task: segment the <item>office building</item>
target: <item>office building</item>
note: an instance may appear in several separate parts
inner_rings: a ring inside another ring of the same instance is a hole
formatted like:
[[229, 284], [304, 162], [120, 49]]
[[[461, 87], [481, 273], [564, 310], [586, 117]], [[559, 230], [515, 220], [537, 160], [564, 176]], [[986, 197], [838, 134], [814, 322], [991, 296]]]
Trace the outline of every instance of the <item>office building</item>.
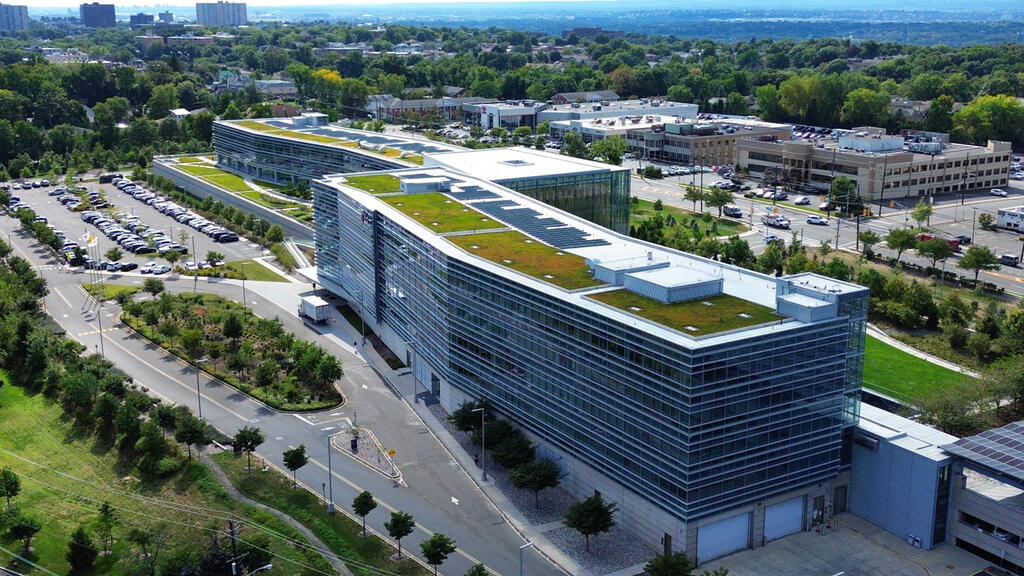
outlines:
[[489, 180], [597, 224], [621, 233], [629, 232], [630, 177], [629, 169], [597, 162], [558, 155], [521, 147], [454, 152], [442, 154], [428, 154], [425, 158], [424, 167], [437, 166], [466, 173], [486, 175]]
[[163, 23], [174, 23], [174, 14], [169, 11], [165, 11], [158, 14], [159, 21]]
[[617, 100], [617, 94], [613, 100], [590, 101], [585, 103], [573, 102], [563, 104], [539, 102], [530, 100], [497, 102], [466, 103], [462, 106], [466, 123], [473, 125], [478, 125], [486, 129], [500, 126], [511, 130], [520, 126], [534, 127], [543, 122], [614, 118], [626, 116], [649, 115], [654, 114], [667, 117], [689, 118], [696, 117], [698, 110], [697, 105], [653, 99], [627, 100]]
[[864, 288], [811, 274], [776, 278], [631, 239], [498, 185], [447, 169], [422, 167], [369, 175], [331, 175], [313, 181], [318, 280], [324, 287], [356, 303], [377, 334], [411, 366], [418, 391], [430, 391], [449, 412], [465, 401], [484, 398], [533, 437], [542, 456], [557, 460], [566, 475], [562, 485], [582, 497], [599, 492], [619, 505], [618, 523], [654, 547], [686, 551], [702, 562], [806, 528], [819, 498], [831, 500], [846, 493], [853, 426], [857, 423], [868, 293]]
[[308, 182], [325, 174], [360, 172], [371, 170], [390, 170], [415, 166], [441, 166], [487, 174], [493, 180], [596, 223], [621, 232], [627, 231], [630, 184], [628, 169], [595, 162], [550, 154], [523, 148], [470, 151], [462, 147], [437, 142], [353, 129], [327, 123], [327, 116], [319, 113], [306, 113], [293, 118], [227, 121], [215, 121], [213, 129], [213, 141], [219, 167], [248, 177], [277, 183]]
[[80, 17], [82, 25], [88, 28], [116, 27], [115, 8], [113, 4], [100, 4], [94, 1], [92, 4], [80, 4]]
[[0, 32], [13, 32], [29, 28], [30, 22], [27, 11], [27, 6], [0, 4]]
[[150, 14], [139, 13], [130, 16], [130, 27], [134, 28], [139, 27], [149, 26], [153, 25], [154, 21], [154, 16]]
[[202, 26], [243, 26], [247, 24], [247, 9], [245, 3], [219, 1], [214, 3], [196, 3], [197, 23]]
[[748, 169], [751, 176], [786, 185], [827, 190], [835, 177], [842, 175], [853, 181], [862, 197], [877, 201], [907, 197], [916, 198], [941, 193], [958, 193], [1007, 185], [1012, 154], [1010, 142], [990, 141], [984, 146], [950, 143], [946, 134], [909, 131], [902, 135], [888, 135], [883, 128], [861, 127], [850, 130], [795, 127], [792, 140], [767, 136], [741, 139], [737, 144], [737, 166]]

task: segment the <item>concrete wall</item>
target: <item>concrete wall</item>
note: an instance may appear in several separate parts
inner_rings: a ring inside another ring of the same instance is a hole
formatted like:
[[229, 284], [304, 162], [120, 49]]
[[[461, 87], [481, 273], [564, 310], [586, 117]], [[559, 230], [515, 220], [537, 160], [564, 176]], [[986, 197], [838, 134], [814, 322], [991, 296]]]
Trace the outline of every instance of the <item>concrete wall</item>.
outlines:
[[965, 488], [965, 476], [958, 474], [953, 477], [952, 502], [952, 509], [950, 513], [948, 542], [952, 544], [958, 539], [965, 541], [988, 551], [997, 556], [1005, 555], [1005, 560], [1024, 567], [1024, 550], [1011, 542], [1002, 541], [986, 531], [980, 531], [975, 527], [960, 521], [961, 511], [993, 525], [1009, 533], [1024, 537], [1024, 512], [1018, 507], [1004, 504]]
[[208, 195], [224, 204], [249, 212], [263, 218], [272, 224], [279, 224], [284, 231], [286, 236], [299, 241], [313, 242], [314, 236], [313, 227], [295, 220], [234, 193], [219, 188], [197, 177], [173, 168], [172, 163], [155, 157], [153, 164], [153, 170], [154, 174], [168, 178], [178, 186], [195, 196], [202, 199]]

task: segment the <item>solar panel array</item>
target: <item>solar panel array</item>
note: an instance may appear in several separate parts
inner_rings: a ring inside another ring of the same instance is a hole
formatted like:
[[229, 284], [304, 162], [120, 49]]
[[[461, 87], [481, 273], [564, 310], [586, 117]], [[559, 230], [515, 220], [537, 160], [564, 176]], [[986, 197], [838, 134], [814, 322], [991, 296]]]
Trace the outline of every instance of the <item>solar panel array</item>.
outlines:
[[1019, 480], [1024, 480], [1024, 422], [1015, 422], [999, 428], [992, 429], [970, 437], [961, 439], [952, 444], [941, 446], [944, 450], [1008, 475]]
[[519, 204], [510, 200], [498, 200], [474, 203], [472, 207], [516, 228], [524, 233], [558, 249], [567, 249], [607, 245], [611, 244], [603, 239], [587, 239], [588, 233], [582, 230], [569, 226], [562, 222], [552, 218], [542, 217], [540, 213], [532, 209], [522, 208], [506, 209]]
[[468, 185], [463, 187], [460, 191], [453, 190], [447, 194], [457, 200], [463, 202], [475, 200], [483, 200], [501, 198], [498, 194], [475, 185]]

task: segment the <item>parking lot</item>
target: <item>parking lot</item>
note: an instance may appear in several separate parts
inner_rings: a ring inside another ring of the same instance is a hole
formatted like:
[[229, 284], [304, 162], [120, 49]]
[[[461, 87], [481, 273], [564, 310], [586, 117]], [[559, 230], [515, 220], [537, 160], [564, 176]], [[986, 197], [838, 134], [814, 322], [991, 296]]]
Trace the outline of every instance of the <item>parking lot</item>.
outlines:
[[[100, 210], [108, 217], [121, 212], [127, 217], [134, 217], [155, 234], [161, 234], [181, 244], [188, 251], [178, 259], [177, 265], [185, 266], [189, 261], [194, 261], [193, 246], [199, 261], [205, 260], [209, 250], [222, 254], [225, 261], [245, 260], [263, 255], [261, 247], [243, 238], [237, 242], [219, 243], [203, 233], [160, 212], [152, 206], [136, 199], [118, 189], [112, 184], [102, 184], [92, 181], [79, 184], [90, 192], [102, 191], [108, 205]], [[55, 197], [50, 194], [57, 186], [46, 186], [38, 188], [11, 190], [10, 194], [16, 196], [39, 216], [46, 218], [56, 231], [63, 231], [67, 240], [85, 247], [84, 236], [91, 233], [96, 237], [98, 245], [89, 252], [102, 256], [111, 248], [119, 248], [122, 252], [121, 262], [133, 262], [141, 268], [148, 263], [168, 264], [159, 252], [140, 254], [134, 254], [103, 234], [97, 227], [82, 220], [83, 212], [70, 210]]]

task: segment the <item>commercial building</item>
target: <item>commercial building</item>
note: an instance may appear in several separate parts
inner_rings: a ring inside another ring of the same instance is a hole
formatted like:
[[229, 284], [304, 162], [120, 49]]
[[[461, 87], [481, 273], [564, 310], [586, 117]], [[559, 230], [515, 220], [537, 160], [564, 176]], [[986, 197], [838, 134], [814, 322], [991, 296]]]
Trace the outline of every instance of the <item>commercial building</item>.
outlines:
[[158, 17], [160, 22], [169, 24], [174, 22], [174, 13], [168, 11], [158, 13]]
[[468, 400], [486, 398], [501, 413], [530, 433], [542, 456], [557, 460], [566, 476], [562, 485], [579, 496], [598, 492], [619, 504], [618, 523], [654, 547], [686, 551], [702, 562], [806, 528], [818, 497], [830, 498], [846, 486], [853, 426], [857, 423], [867, 301], [865, 288], [810, 274], [776, 278], [631, 239], [490, 182], [445, 169], [413, 168], [384, 174], [326, 176], [313, 182], [318, 280], [326, 288], [355, 302], [386, 344], [409, 360], [418, 391], [430, 391], [448, 411]]
[[486, 175], [489, 180], [597, 224], [621, 233], [628, 232], [629, 222], [630, 180], [629, 169], [520, 147], [511, 148], [478, 150], [425, 155], [424, 167], [438, 166], [465, 173]]
[[464, 104], [497, 103], [495, 99], [479, 97], [453, 97], [447, 96], [439, 98], [419, 99], [404, 99], [386, 94], [368, 96], [366, 109], [374, 118], [394, 122], [424, 122], [428, 124], [454, 120], [461, 116], [461, 111]]
[[538, 102], [530, 100], [464, 104], [463, 109], [467, 123], [489, 128], [499, 126], [510, 129], [522, 126], [536, 127], [540, 122], [550, 122], [594, 119], [617, 118], [625, 116], [650, 115], [685, 118], [696, 117], [699, 108], [693, 104], [679, 103], [655, 99], [619, 100], [601, 100], [584, 103], [574, 102], [563, 104]]
[[27, 6], [19, 5], [12, 5], [0, 4], [0, 32], [13, 32], [29, 28], [30, 22], [27, 11]]
[[330, 124], [326, 115], [318, 113], [305, 113], [298, 117], [255, 120], [215, 121], [213, 129], [213, 142], [219, 166], [246, 176], [277, 183], [307, 182], [324, 174], [373, 170], [388, 170], [423, 164], [423, 154], [456, 151], [465, 149], [438, 142], [401, 138], [386, 134], [352, 129]]
[[845, 176], [854, 182], [860, 195], [875, 201], [891, 198], [928, 196], [938, 193], [957, 193], [1005, 185], [1008, 180], [1011, 157], [1011, 142], [989, 141], [985, 147], [950, 143], [946, 134], [915, 132], [908, 132], [903, 135], [888, 135], [883, 128], [861, 127], [850, 130], [832, 129], [809, 129], [802, 131], [797, 127], [791, 139], [764, 136], [757, 138], [741, 139], [737, 144], [737, 166], [748, 169], [751, 175], [782, 184], [827, 190], [835, 176]]
[[217, 1], [219, 2], [196, 3], [197, 23], [202, 26], [243, 26], [247, 24], [247, 8], [245, 3], [235, 2]]
[[597, 91], [557, 93], [551, 97], [551, 102], [556, 105], [560, 105], [576, 103], [585, 103], [614, 102], [620, 99], [619, 95], [613, 91], [609, 90], [597, 90]]
[[116, 27], [115, 9], [113, 4], [100, 4], [94, 1], [92, 4], [80, 4], [80, 19], [83, 26], [91, 28]]
[[1002, 208], [997, 210], [997, 216], [996, 227], [1016, 231], [1024, 231], [1024, 206], [1016, 206], [1014, 207]]
[[139, 27], [151, 26], [154, 22], [154, 16], [150, 14], [139, 13], [130, 16], [130, 27], [134, 28]]
[[485, 129], [500, 127], [510, 130], [523, 126], [534, 128], [538, 122], [538, 112], [546, 108], [546, 104], [530, 100], [522, 101], [492, 102], [475, 103], [471, 102], [464, 103], [462, 107], [467, 123], [480, 126]]

